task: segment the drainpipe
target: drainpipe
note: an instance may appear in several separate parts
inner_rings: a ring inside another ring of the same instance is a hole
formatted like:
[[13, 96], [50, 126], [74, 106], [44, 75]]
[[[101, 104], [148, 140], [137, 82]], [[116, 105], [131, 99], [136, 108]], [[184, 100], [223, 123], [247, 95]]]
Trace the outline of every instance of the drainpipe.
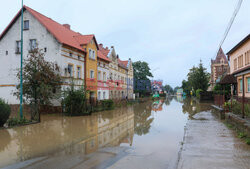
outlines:
[[245, 90], [244, 79], [244, 75], [242, 75], [242, 118], [246, 117], [245, 116], [245, 112], [244, 108], [245, 104], [244, 106], [245, 102]]
[[127, 101], [128, 99], [128, 69], [127, 71]]

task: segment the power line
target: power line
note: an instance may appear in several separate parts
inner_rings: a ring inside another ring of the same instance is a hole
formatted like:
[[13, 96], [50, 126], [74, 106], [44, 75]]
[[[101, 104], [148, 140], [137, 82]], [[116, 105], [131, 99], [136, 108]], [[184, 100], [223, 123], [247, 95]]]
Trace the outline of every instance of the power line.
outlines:
[[216, 56], [220, 48], [224, 42], [229, 32], [236, 17], [240, 9], [241, 5], [243, 1], [244, 0], [239, 0], [237, 4], [236, 5], [234, 12], [232, 16], [226, 29], [222, 39], [220, 43], [217, 51], [216, 54]]

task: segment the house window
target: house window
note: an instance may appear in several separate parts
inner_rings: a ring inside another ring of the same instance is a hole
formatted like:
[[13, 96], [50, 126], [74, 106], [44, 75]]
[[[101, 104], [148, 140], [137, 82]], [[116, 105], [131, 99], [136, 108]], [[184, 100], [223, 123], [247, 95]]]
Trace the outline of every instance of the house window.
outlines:
[[68, 65], [68, 72], [70, 77], [73, 77], [73, 65], [69, 64]]
[[237, 59], [238, 58], [234, 59], [234, 70], [237, 70]]
[[21, 41], [16, 41], [16, 53], [21, 53]]
[[78, 54], [78, 60], [80, 60], [80, 56]]
[[77, 78], [80, 79], [81, 77], [81, 67], [79, 65], [77, 68]]
[[248, 77], [247, 80], [247, 92], [250, 92], [250, 77]]
[[93, 52], [92, 59], [95, 59], [95, 51], [91, 51]]
[[245, 52], [245, 65], [246, 65], [250, 64], [250, 51], [246, 51], [248, 52]]
[[240, 79], [240, 92], [242, 92], [242, 79]]
[[103, 81], [106, 82], [107, 81], [106, 72], [103, 72]]
[[103, 92], [103, 97], [104, 101], [106, 98], [106, 94], [107, 93]]
[[30, 51], [34, 50], [37, 46], [36, 41], [36, 39], [31, 39], [30, 42]]
[[98, 100], [101, 100], [101, 92], [98, 92]]
[[89, 58], [92, 58], [92, 51], [93, 50], [89, 49]]
[[72, 57], [74, 55], [71, 53], [69, 53], [69, 56]]
[[90, 70], [90, 78], [93, 79], [94, 79], [94, 71], [92, 70]]
[[6, 51], [6, 55], [8, 55], [8, 51]]
[[24, 22], [24, 26], [23, 29], [25, 30], [29, 30], [29, 20], [25, 20]]
[[98, 80], [101, 80], [101, 72], [98, 72]]
[[238, 57], [238, 68], [241, 68], [243, 65], [243, 55], [242, 55]]
[[45, 52], [47, 52], [47, 48], [45, 46], [44, 51]]

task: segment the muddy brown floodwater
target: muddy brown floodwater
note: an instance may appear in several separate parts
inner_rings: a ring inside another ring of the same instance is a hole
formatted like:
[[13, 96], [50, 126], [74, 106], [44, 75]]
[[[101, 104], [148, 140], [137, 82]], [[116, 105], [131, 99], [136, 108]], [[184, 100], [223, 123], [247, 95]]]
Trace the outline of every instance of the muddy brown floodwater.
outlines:
[[9, 129], [0, 130], [0, 167], [15, 169], [16, 168], [32, 168], [36, 169], [43, 168], [49, 169], [52, 168], [65, 169], [72, 168], [76, 169], [89, 168], [106, 168], [143, 169], [148, 168], [157, 169], [166, 168], [173, 169], [177, 167], [177, 163], [181, 156], [180, 150], [182, 146], [185, 125], [187, 124], [188, 119], [192, 119], [193, 115], [210, 109], [210, 104], [199, 104], [191, 100], [184, 100], [180, 97], [176, 98], [171, 98], [154, 102], [151, 101], [126, 107], [120, 108], [110, 111], [95, 113], [90, 116], [76, 117], [67, 117], [59, 115], [42, 115], [42, 123]]

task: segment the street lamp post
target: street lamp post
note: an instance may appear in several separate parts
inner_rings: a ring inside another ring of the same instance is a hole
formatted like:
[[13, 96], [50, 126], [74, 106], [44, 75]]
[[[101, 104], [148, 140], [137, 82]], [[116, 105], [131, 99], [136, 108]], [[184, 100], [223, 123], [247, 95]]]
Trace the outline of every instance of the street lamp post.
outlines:
[[21, 58], [20, 69], [20, 117], [22, 120], [23, 116], [23, 111], [22, 107], [23, 101], [23, 75], [22, 77], [23, 73], [23, 11], [24, 13], [23, 8], [23, 0], [22, 0], [22, 4], [21, 17], [21, 56], [20, 60]]

